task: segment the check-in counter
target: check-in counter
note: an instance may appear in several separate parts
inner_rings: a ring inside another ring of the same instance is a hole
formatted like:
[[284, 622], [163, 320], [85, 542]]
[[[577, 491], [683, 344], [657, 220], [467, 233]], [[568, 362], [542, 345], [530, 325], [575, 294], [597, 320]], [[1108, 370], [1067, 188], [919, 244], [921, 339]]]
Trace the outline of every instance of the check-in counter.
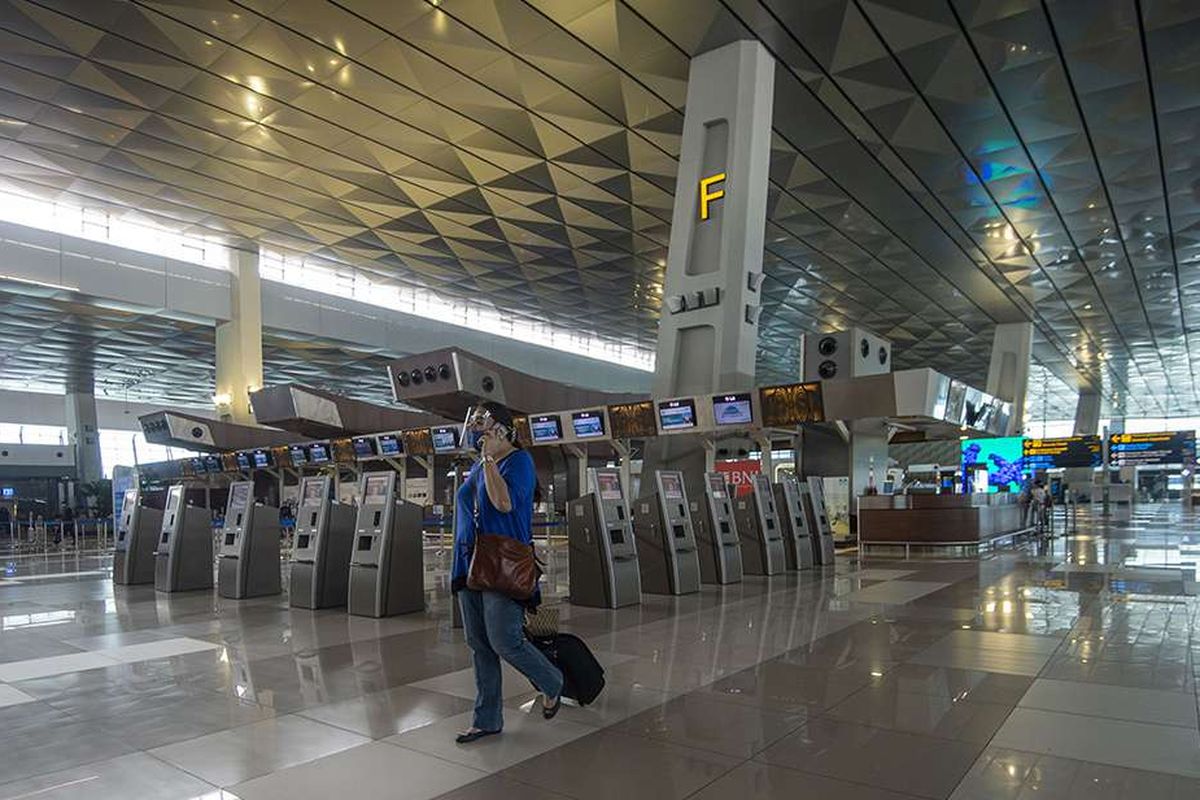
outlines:
[[862, 544], [975, 544], [1019, 532], [1023, 527], [1023, 508], [1016, 494], [995, 494], [881, 495], [860, 497], [859, 502], [859, 537]]

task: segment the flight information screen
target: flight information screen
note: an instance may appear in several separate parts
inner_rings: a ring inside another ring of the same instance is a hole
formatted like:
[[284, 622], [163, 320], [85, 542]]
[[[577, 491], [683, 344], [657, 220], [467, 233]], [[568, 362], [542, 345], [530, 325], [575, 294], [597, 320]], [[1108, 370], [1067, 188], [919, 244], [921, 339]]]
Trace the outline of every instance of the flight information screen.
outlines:
[[737, 393], [739, 394], [720, 395], [714, 396], [712, 400], [715, 424], [719, 426], [728, 425], [746, 425], [752, 422], [753, 417], [751, 397], [750, 393]]
[[538, 444], [555, 442], [561, 440], [563, 435], [561, 421], [557, 415], [533, 415], [528, 418], [531, 440]]
[[572, 426], [575, 436], [580, 439], [599, 437], [605, 435], [603, 413], [599, 411], [581, 411], [572, 413]]
[[1063, 468], [1099, 467], [1102, 463], [1101, 440], [1099, 436], [1080, 435], [1078, 436], [1037, 439], [1024, 439], [1023, 444], [1023, 466], [1026, 472]]
[[309, 446], [308, 454], [310, 462], [314, 464], [321, 464], [329, 462], [330, 458], [329, 443], [315, 443]]
[[239, 452], [235, 454], [236, 465], [239, 470], [247, 470], [251, 469], [251, 461], [250, 454], [243, 452]]
[[204, 471], [212, 473], [219, 473], [223, 471], [221, 460], [220, 456], [203, 456]]
[[694, 402], [690, 399], [680, 399], [663, 401], [658, 404], [658, 411], [660, 426], [663, 431], [673, 431], [690, 429], [696, 427], [696, 412]]
[[379, 450], [379, 454], [386, 457], [397, 456], [401, 455], [401, 444], [399, 438], [393, 434], [385, 434], [377, 437]]
[[1191, 465], [1195, 463], [1196, 453], [1195, 431], [1178, 431], [1176, 432], [1136, 433], [1113, 434], [1109, 438], [1109, 465], [1118, 467], [1129, 466], [1176, 464]]
[[271, 453], [267, 450], [259, 449], [252, 452], [252, 460], [255, 468], [266, 468], [272, 465]]
[[289, 453], [293, 466], [303, 465], [303, 464], [307, 463], [307, 453], [306, 448], [302, 445], [293, 445], [289, 447]]
[[373, 457], [375, 454], [375, 440], [371, 437], [356, 437], [352, 439], [352, 445], [355, 456], [360, 459]]

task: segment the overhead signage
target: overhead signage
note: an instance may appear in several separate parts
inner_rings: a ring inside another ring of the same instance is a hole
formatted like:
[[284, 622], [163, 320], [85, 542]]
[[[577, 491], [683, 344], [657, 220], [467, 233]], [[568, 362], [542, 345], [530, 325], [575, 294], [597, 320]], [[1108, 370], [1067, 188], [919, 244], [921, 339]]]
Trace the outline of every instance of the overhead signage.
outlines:
[[816, 382], [764, 387], [759, 390], [763, 426], [786, 428], [805, 423], [824, 421], [823, 404], [820, 384]]
[[1025, 471], [1037, 471], [1062, 468], [1083, 468], [1100, 466], [1102, 461], [1101, 440], [1099, 436], [1089, 435], [1067, 437], [1036, 439], [1025, 439], [1023, 446], [1023, 459]]
[[711, 203], [726, 196], [723, 188], [712, 189], [713, 185], [723, 183], [726, 179], [726, 173], [722, 172], [701, 179], [699, 183], [699, 200], [700, 204], [699, 211], [700, 221], [709, 220]]
[[1195, 431], [1178, 431], [1176, 432], [1134, 433], [1113, 434], [1109, 438], [1109, 464], [1116, 467], [1173, 464], [1194, 464], [1196, 456]]

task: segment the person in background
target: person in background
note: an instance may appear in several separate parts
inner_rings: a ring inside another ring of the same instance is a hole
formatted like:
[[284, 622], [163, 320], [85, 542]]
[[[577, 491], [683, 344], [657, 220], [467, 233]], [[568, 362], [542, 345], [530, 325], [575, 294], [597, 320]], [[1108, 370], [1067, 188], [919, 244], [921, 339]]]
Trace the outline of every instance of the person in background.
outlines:
[[[528, 678], [542, 695], [543, 717], [551, 720], [561, 707], [562, 672], [524, 637], [524, 616], [527, 605], [497, 592], [471, 590], [466, 585], [476, 534], [505, 535], [532, 546], [532, 519], [537, 480], [532, 456], [517, 445], [512, 413], [501, 404], [489, 402], [471, 412], [463, 431], [481, 457], [471, 468], [456, 497], [455, 536], [450, 585], [459, 602], [467, 644], [472, 651], [477, 693], [472, 726], [458, 735], [456, 741], [462, 745], [501, 732], [503, 726], [501, 657]], [[537, 591], [530, 602], [535, 608], [541, 597]]]

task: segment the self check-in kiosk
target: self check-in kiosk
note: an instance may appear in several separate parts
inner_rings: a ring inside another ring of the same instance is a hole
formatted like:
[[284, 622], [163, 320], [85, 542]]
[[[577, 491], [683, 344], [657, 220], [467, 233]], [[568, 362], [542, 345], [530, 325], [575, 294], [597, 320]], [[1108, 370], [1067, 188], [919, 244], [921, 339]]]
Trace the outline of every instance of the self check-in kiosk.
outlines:
[[823, 567], [834, 564], [834, 545], [832, 531], [827, 515], [823, 489], [823, 479], [819, 477], [808, 477], [806, 486], [802, 486], [803, 493], [810, 530], [814, 533], [810, 540], [813, 546], [814, 563]]
[[789, 570], [801, 570], [811, 568], [815, 562], [807, 519], [804, 509], [799, 480], [793, 474], [784, 473], [774, 487], [776, 507], [784, 538], [786, 564]]
[[280, 530], [278, 508], [256, 503], [253, 497], [253, 481], [237, 481], [230, 485], [218, 561], [218, 592], [221, 597], [239, 599], [277, 594], [281, 593]]
[[120, 585], [149, 584], [155, 580], [155, 551], [162, 528], [163, 514], [161, 510], [140, 506], [140, 492], [136, 489], [127, 489], [124, 495], [120, 524], [117, 530], [113, 566], [113, 583]]
[[395, 493], [396, 472], [390, 471], [365, 473], [360, 480], [360, 501], [354, 531], [355, 540], [350, 562], [348, 598], [348, 610], [350, 614], [376, 618], [424, 610], [424, 575], [422, 530], [423, 510], [420, 506], [398, 499]]
[[705, 474], [704, 489], [699, 499], [689, 501], [697, 544], [702, 584], [727, 584], [740, 582], [742, 578], [741, 547], [731, 501], [723, 474], [714, 472]]
[[682, 473], [674, 470], [657, 470], [655, 474], [655, 491], [634, 503], [634, 529], [637, 546], [642, 590], [649, 593], [679, 595], [700, 591], [700, 575], [696, 541], [689, 511]]
[[641, 598], [641, 584], [637, 552], [631, 520], [627, 509], [619, 469], [588, 469], [589, 493], [567, 503], [569, 550], [570, 601], [574, 604], [602, 608], [616, 608], [639, 603]]
[[751, 493], [735, 498], [734, 513], [742, 547], [743, 568], [745, 573], [756, 575], [775, 575], [784, 571], [786, 564], [783, 537], [776, 510], [772, 488], [768, 475], [759, 474], [752, 476]]
[[356, 510], [352, 505], [335, 502], [330, 499], [331, 478], [326, 475], [303, 477], [300, 487], [290, 584], [290, 606], [317, 610], [347, 605], [350, 560], [355, 537]]
[[163, 515], [163, 522], [155, 554], [155, 589], [162, 592], [177, 592], [212, 588], [214, 584], [213, 553], [213, 535], [209, 509], [186, 505], [184, 498], [184, 485], [174, 485], [169, 488]]

